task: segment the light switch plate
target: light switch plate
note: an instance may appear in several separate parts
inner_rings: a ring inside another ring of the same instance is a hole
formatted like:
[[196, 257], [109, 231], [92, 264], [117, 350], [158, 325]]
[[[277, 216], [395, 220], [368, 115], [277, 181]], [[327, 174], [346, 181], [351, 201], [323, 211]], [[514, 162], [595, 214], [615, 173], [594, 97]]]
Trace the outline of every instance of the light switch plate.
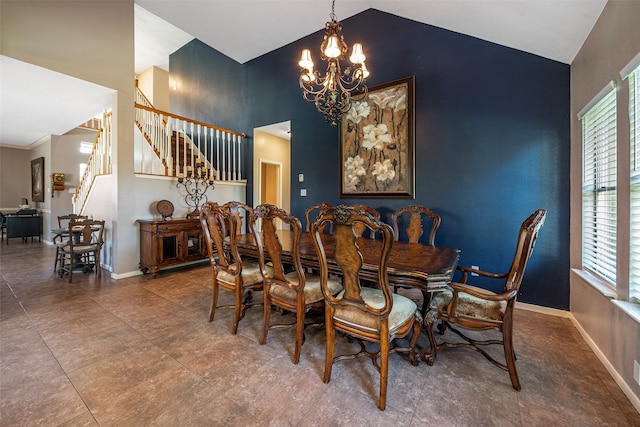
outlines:
[[300, 182], [304, 182], [304, 174], [300, 173], [298, 176], [298, 181]]
[[304, 197], [307, 196], [307, 190], [305, 189], [301, 189], [300, 192], [300, 196]]

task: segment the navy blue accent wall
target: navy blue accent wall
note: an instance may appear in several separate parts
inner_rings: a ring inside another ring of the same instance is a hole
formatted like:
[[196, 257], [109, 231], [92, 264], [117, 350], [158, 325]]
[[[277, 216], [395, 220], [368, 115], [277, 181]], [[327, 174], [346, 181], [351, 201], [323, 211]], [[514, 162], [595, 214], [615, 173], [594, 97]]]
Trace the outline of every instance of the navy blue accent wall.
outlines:
[[[292, 191], [291, 212], [302, 219], [307, 206], [323, 201], [334, 204], [365, 202], [381, 211], [383, 219], [389, 221], [392, 211], [411, 203], [424, 204], [442, 216], [442, 222], [435, 244], [460, 248], [462, 265], [478, 265], [486, 271], [505, 272], [510, 266], [520, 223], [537, 208], [547, 209], [548, 215], [522, 286], [519, 301], [560, 309], [569, 309], [569, 162], [570, 146], [569, 115], [569, 65], [371, 9], [343, 21], [344, 35], [348, 45], [358, 41], [363, 43], [370, 75], [368, 85], [373, 86], [412, 75], [416, 75], [416, 199], [339, 199], [338, 130], [327, 124], [312, 104], [303, 100], [297, 83], [299, 51], [304, 47], [311, 48], [317, 68], [321, 69], [318, 52], [323, 32], [316, 33], [241, 65], [199, 42], [193, 42], [171, 56], [171, 75], [177, 74], [198, 90], [187, 94], [173, 93], [170, 100], [172, 112], [251, 134], [256, 127], [291, 119]], [[500, 290], [494, 282], [474, 282], [495, 291]], [[297, 173], [305, 173], [305, 183], [297, 183]], [[307, 188], [308, 197], [299, 197], [299, 188]], [[247, 200], [253, 200], [253, 190], [249, 184]], [[249, 151], [245, 160], [251, 166], [253, 157]], [[252, 182], [252, 172], [246, 168], [248, 183]]]

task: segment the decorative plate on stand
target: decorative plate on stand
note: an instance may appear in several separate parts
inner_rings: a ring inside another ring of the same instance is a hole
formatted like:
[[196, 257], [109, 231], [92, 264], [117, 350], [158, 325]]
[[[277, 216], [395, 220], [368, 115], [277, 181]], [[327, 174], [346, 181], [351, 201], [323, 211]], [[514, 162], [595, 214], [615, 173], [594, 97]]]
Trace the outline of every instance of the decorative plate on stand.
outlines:
[[165, 220], [168, 218], [172, 218], [172, 216], [174, 212], [174, 206], [171, 201], [166, 200], [162, 200], [157, 202], [156, 208], [159, 214], [162, 216], [163, 220]]

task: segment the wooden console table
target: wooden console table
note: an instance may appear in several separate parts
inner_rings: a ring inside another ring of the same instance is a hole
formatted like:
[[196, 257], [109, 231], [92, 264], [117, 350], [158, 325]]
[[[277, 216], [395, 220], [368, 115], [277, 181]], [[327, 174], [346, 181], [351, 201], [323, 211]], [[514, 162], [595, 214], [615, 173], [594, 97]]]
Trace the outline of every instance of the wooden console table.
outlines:
[[208, 259], [207, 249], [203, 241], [202, 229], [199, 219], [177, 219], [175, 220], [138, 220], [140, 227], [140, 258], [139, 269], [144, 273], [150, 272], [155, 278], [161, 268], [180, 265]]

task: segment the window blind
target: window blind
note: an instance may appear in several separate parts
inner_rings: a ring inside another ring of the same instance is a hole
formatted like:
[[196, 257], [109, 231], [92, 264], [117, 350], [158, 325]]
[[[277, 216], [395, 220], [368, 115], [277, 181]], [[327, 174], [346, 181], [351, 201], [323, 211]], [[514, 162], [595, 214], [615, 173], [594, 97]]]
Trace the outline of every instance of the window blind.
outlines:
[[629, 299], [631, 302], [640, 303], [640, 66], [638, 66], [628, 75], [629, 89], [629, 104], [631, 160], [630, 179], [630, 216], [631, 220], [630, 229]]
[[616, 89], [610, 89], [598, 95], [603, 97], [593, 104], [588, 110], [581, 114], [583, 146], [582, 209], [582, 263], [583, 267], [615, 286], [616, 280], [616, 232], [617, 198], [616, 179], [617, 175], [616, 152], [617, 131], [616, 126]]

